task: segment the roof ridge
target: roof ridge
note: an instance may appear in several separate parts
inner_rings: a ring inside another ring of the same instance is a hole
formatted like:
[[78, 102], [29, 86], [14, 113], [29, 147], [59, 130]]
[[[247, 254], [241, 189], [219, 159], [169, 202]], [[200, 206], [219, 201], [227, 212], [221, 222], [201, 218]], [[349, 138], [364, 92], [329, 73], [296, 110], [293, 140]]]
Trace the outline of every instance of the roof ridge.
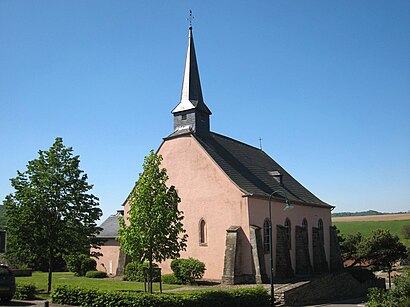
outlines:
[[236, 142], [248, 147], [255, 149], [264, 153], [267, 155], [263, 150], [259, 148], [252, 145], [250, 145], [242, 141], [237, 140], [231, 137], [224, 135], [222, 135], [222, 134], [211, 131], [210, 133], [212, 136], [212, 134], [228, 139]]

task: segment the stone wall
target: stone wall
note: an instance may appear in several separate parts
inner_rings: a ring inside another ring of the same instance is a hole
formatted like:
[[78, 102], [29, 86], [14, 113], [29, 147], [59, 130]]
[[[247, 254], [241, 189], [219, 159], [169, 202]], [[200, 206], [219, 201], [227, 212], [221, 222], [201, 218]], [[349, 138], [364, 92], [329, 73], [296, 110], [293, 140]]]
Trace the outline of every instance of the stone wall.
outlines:
[[324, 246], [324, 242], [322, 230], [316, 227], [312, 227], [312, 233], [313, 255], [313, 268], [315, 273], [323, 273], [328, 272], [328, 263], [327, 263], [325, 251]]
[[310, 260], [309, 251], [308, 229], [301, 226], [296, 226], [295, 231], [295, 235], [296, 243], [295, 241], [296, 249], [296, 274], [301, 275], [311, 274], [313, 271]]
[[288, 290], [284, 292], [284, 301], [286, 306], [293, 306], [318, 304], [334, 300], [336, 301], [345, 299], [365, 296], [369, 288], [376, 287], [381, 288], [385, 288], [385, 279], [379, 279], [371, 280], [361, 283], [354, 278], [351, 274], [344, 272], [339, 272], [325, 275], [318, 279], [304, 284], [299, 287]]
[[268, 280], [265, 267], [263, 245], [261, 235], [261, 228], [252, 224], [250, 227], [250, 241], [252, 249], [252, 253], [253, 265], [255, 269], [255, 281], [257, 284], [268, 283]]
[[281, 225], [277, 225], [277, 229], [276, 254], [276, 271], [275, 278], [282, 279], [294, 276], [294, 273], [292, 268], [291, 261], [289, 247], [287, 232], [287, 228]]
[[332, 226], [329, 227], [330, 241], [330, 271], [333, 272], [337, 272], [342, 270], [343, 268], [343, 264], [340, 251], [339, 240], [338, 240], [336, 227]]

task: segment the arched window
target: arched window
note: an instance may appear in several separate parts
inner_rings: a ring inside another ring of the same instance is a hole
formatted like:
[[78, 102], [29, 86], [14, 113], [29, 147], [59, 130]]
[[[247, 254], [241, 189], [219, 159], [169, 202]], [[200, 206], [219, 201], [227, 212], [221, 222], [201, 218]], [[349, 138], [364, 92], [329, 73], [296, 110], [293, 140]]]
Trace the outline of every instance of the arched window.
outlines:
[[308, 228], [308, 223], [305, 217], [302, 222], [302, 226], [306, 231]]
[[291, 223], [289, 219], [290, 218], [286, 218], [284, 226], [286, 227], [286, 233], [288, 245], [288, 248], [291, 249]]
[[199, 244], [202, 245], [206, 245], [207, 241], [207, 234], [206, 223], [204, 219], [201, 219], [199, 225]]
[[263, 233], [264, 251], [265, 253], [269, 253], [270, 247], [269, 249], [270, 243], [270, 224], [269, 219], [265, 219], [263, 226]]

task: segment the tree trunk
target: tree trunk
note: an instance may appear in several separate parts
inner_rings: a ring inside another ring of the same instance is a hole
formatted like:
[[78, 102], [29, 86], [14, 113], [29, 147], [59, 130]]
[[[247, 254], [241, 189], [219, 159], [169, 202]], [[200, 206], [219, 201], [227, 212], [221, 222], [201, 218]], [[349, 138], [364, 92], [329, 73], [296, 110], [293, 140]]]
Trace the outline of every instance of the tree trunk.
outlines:
[[389, 285], [389, 289], [391, 289], [391, 270], [389, 267], [388, 271], [388, 275]]
[[148, 291], [151, 295], [153, 292], [153, 278], [152, 261], [152, 244], [150, 245], [149, 258], [149, 274], [148, 287]]
[[51, 251], [49, 256], [48, 271], [48, 283], [47, 292], [49, 293], [51, 292], [52, 284], [52, 278], [53, 262], [53, 257], [51, 255], [52, 252]]

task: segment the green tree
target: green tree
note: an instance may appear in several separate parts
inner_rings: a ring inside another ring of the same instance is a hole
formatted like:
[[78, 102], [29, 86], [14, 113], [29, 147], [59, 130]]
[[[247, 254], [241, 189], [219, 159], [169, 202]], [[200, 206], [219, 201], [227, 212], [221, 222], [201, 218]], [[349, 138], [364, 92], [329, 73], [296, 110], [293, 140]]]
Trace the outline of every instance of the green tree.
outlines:
[[381, 266], [387, 268], [389, 276], [389, 288], [391, 285], [391, 277], [390, 275], [393, 264], [397, 261], [403, 258], [407, 258], [407, 250], [404, 244], [400, 242], [399, 237], [396, 235], [391, 234], [389, 230], [381, 229], [376, 229], [367, 237], [362, 240], [358, 248], [358, 252], [363, 258], [368, 260], [370, 264], [375, 265]]
[[358, 248], [360, 245], [363, 239], [363, 237], [360, 232], [359, 233], [346, 235], [347, 236], [339, 236], [339, 241], [341, 253], [342, 261], [344, 262], [348, 260], [352, 261], [350, 265], [348, 266], [354, 266], [359, 263], [362, 259], [362, 255], [359, 253]]
[[[79, 156], [73, 156], [72, 147], [64, 147], [62, 138], [56, 138], [55, 142], [47, 152], [40, 149], [38, 158], [28, 162], [26, 172], [17, 171], [17, 177], [10, 180], [15, 192], [7, 196], [4, 202], [6, 209], [8, 237], [8, 252], [15, 257], [26, 263], [37, 263], [43, 259], [48, 261], [48, 291], [51, 292], [52, 275], [54, 264], [65, 255], [89, 250], [90, 244], [90, 238], [94, 238], [102, 228], [97, 227], [96, 221], [101, 217], [102, 211], [98, 207], [98, 198], [89, 192], [92, 188], [91, 184], [87, 183], [87, 176], [79, 167]], [[98, 247], [102, 242], [93, 239], [91, 245]]]
[[167, 188], [166, 183], [168, 177], [165, 169], [161, 167], [162, 156], [156, 154], [151, 150], [149, 155], [144, 158], [143, 171], [128, 199], [129, 207], [128, 216], [126, 221], [120, 218], [119, 240], [121, 243], [121, 248], [136, 262], [143, 263], [146, 259], [149, 264], [149, 292], [152, 293], [152, 273], [153, 261], [161, 262], [167, 259], [174, 259], [178, 257], [181, 250], [186, 250], [186, 240], [187, 236], [182, 224], [183, 216], [183, 212], [178, 210], [178, 204], [180, 200], [174, 186]]

